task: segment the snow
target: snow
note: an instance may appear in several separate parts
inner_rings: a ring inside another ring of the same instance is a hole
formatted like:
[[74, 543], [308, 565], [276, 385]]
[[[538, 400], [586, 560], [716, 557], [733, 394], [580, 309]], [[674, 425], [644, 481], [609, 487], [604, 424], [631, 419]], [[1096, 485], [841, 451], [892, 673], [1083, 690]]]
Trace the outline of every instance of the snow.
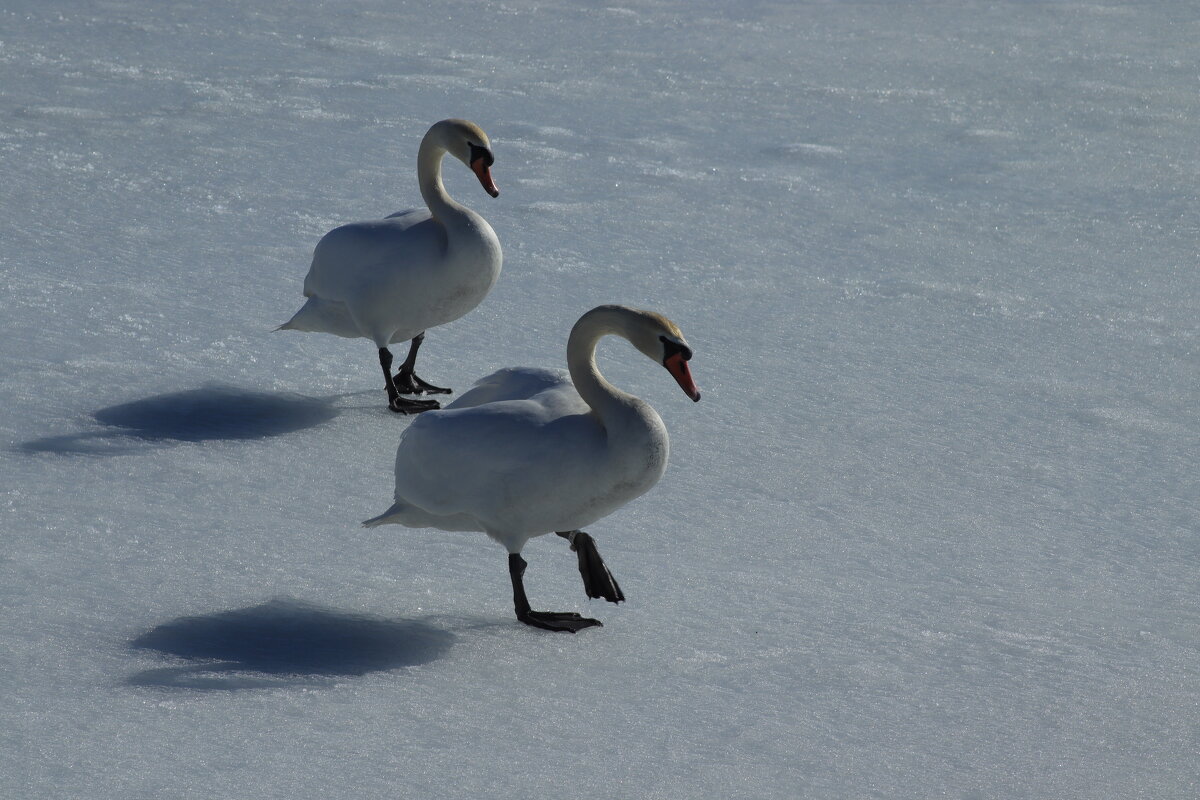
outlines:
[[[1196, 117], [1198, 10], [1176, 3], [545, 2], [29, 3], [0, 9], [0, 235], [0, 475], [0, 796], [17, 798], [726, 797], [1192, 798], [1200, 791], [1200, 535]], [[422, 376], [459, 390], [500, 365], [562, 366], [569, 325], [592, 305], [618, 301], [667, 313], [687, 335], [703, 400], [693, 405], [665, 374], [620, 342], [601, 347], [606, 375], [655, 405], [672, 434], [671, 466], [657, 489], [590, 529], [630, 601], [617, 607], [584, 598], [572, 554], [556, 536], [529, 543], [527, 583], [534, 606], [586, 612], [606, 625], [571, 637], [527, 629], [513, 619], [504, 551], [481, 536], [358, 526], [390, 505], [395, 441], [408, 421], [389, 414], [369, 342], [271, 331], [296, 310], [312, 245], [333, 225], [415, 205], [415, 148], [432, 121], [467, 116], [490, 133], [500, 198], [488, 198], [465, 168], [446, 171], [449, 191], [488, 217], [505, 247], [505, 269], [492, 295], [472, 314], [427, 336]]]

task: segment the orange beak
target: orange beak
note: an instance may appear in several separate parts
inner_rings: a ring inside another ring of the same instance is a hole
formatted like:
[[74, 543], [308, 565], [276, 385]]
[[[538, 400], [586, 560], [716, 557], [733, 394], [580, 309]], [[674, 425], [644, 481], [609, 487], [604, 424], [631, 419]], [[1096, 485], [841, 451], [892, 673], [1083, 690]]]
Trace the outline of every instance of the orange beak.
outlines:
[[476, 175], [485, 191], [494, 198], [499, 195], [499, 191], [494, 182], [490, 174], [490, 170], [481, 156], [470, 163], [470, 167]]
[[694, 401], [699, 401], [701, 395], [691, 375], [688, 364], [681, 353], [675, 353], [665, 360], [664, 365], [684, 392]]

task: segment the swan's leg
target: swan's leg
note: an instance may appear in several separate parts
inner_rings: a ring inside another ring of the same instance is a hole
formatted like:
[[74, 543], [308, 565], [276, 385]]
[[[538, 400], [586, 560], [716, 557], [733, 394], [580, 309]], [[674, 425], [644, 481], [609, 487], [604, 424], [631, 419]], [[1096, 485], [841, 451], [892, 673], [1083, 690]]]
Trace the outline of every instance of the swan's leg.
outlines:
[[447, 394], [453, 391], [448, 388], [433, 386], [416, 375], [414, 370], [417, 353], [426, 334], [422, 332], [412, 339], [407, 357], [400, 367], [394, 379], [397, 390], [405, 394]]
[[588, 598], [602, 598], [614, 603], [618, 603], [625, 600], [622, 591], [601, 557], [592, 536], [582, 531], [576, 530], [567, 532], [558, 532], [558, 535], [568, 540], [572, 550], [577, 552], [579, 569]]
[[382, 346], [379, 350], [379, 359], [385, 378], [385, 384], [389, 400], [389, 409], [394, 412], [404, 414], [413, 414], [428, 410], [440, 408], [440, 404], [433, 400], [412, 400], [401, 397], [393, 381], [391, 374], [391, 368], [393, 357], [389, 350]]
[[509, 554], [509, 570], [513, 586], [515, 610], [517, 618], [526, 624], [547, 630], [574, 633], [587, 627], [603, 625], [599, 620], [587, 618], [573, 612], [539, 612], [531, 610], [523, 584], [523, 575], [528, 563], [518, 554]]

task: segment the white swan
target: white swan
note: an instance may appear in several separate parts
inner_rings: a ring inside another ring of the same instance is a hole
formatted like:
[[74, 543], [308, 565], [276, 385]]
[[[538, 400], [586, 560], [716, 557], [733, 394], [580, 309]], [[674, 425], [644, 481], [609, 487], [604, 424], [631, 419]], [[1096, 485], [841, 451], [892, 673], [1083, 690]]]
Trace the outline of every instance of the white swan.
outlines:
[[[492, 198], [499, 194], [488, 170], [494, 161], [488, 137], [475, 123], [451, 118], [433, 125], [422, 139], [418, 155], [418, 186], [428, 209], [399, 212], [384, 219], [347, 224], [330, 231], [318, 242], [304, 286], [305, 304], [280, 330], [320, 331], [350, 338], [365, 337], [376, 342], [392, 412], [413, 413], [439, 407], [437, 401], [400, 398], [401, 393], [447, 393], [451, 390], [433, 386], [414, 375], [414, 363], [426, 329], [453, 321], [476, 307], [490, 291], [501, 271], [502, 251], [493, 229], [481, 216], [450, 198], [441, 181], [442, 156], [448, 152], [468, 165]], [[386, 345], [411, 339], [409, 352], [394, 379], [391, 373], [392, 355]]]
[[525, 623], [546, 629], [572, 632], [601, 622], [572, 613], [532, 612], [523, 587], [524, 560], [519, 556], [528, 539], [554, 531], [571, 540], [588, 595], [618, 602], [625, 598], [601, 559], [590, 536], [580, 530], [649, 490], [661, 477], [668, 459], [668, 436], [660, 417], [647, 403], [612, 386], [598, 371], [594, 352], [599, 339], [608, 333], [624, 337], [645, 355], [665, 366], [688, 396], [697, 401], [700, 397], [687, 363], [693, 354], [676, 325], [660, 314], [607, 304], [585, 313], [572, 328], [566, 349], [569, 371], [526, 368], [506, 368], [484, 378], [446, 409], [422, 415], [403, 433], [397, 450], [395, 504], [381, 515], [362, 523], [367, 526], [393, 523], [414, 527], [484, 532], [507, 548], [517, 617]]

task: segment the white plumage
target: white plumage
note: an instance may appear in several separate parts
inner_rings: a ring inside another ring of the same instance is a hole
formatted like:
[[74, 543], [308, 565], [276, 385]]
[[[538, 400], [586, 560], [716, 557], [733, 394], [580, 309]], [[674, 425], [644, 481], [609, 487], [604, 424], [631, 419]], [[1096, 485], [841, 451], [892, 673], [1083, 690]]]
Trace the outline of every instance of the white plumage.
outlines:
[[[610, 333], [627, 339], [643, 354], [666, 366], [690, 398], [700, 399], [686, 362], [692, 354], [677, 327], [661, 315], [620, 306], [601, 306], [583, 315], [573, 328], [568, 343], [568, 371], [510, 367], [488, 375], [449, 407], [420, 416], [404, 432], [397, 450], [395, 503], [387, 512], [364, 523], [368, 527], [391, 522], [408, 526], [484, 532], [503, 545], [521, 566], [519, 554], [529, 538], [553, 532], [574, 533], [649, 490], [660, 479], [668, 460], [668, 436], [660, 417], [647, 403], [610, 385], [599, 373], [594, 352], [600, 338]], [[514, 592], [524, 596], [518, 576], [514, 571]], [[593, 544], [587, 556], [603, 566]], [[583, 572], [584, 550], [577, 547]], [[524, 619], [518, 596], [518, 616]]]
[[[449, 198], [441, 179], [442, 156], [448, 152], [469, 166], [492, 197], [499, 194], [488, 171], [493, 159], [487, 134], [471, 122], [451, 119], [434, 124], [423, 138], [418, 155], [418, 183], [428, 208], [400, 212], [383, 219], [343, 225], [326, 234], [317, 245], [304, 285], [305, 305], [280, 329], [323, 332], [345, 337], [365, 337], [376, 343], [385, 375], [391, 409], [407, 413], [438, 407], [436, 402], [405, 400], [398, 394], [445, 391], [419, 380], [413, 370], [417, 350], [427, 329], [453, 321], [476, 307], [491, 290], [502, 268], [501, 244], [489, 224], [479, 214]], [[413, 347], [395, 379], [391, 377], [389, 344], [412, 339]]]

